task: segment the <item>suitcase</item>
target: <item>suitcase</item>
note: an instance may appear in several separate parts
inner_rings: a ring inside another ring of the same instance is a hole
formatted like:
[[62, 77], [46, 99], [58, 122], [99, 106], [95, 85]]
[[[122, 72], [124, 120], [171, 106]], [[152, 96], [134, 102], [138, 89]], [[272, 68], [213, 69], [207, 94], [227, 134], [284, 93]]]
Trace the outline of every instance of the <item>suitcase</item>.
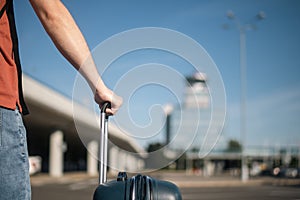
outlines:
[[105, 103], [101, 109], [100, 124], [100, 134], [99, 157], [99, 185], [95, 191], [93, 196], [93, 200], [180, 200], [182, 199], [180, 191], [178, 187], [174, 184], [170, 182], [156, 179], [149, 176], [139, 174], [129, 178], [128, 177], [126, 172], [119, 172], [117, 179], [112, 181], [107, 182], [107, 169], [106, 165], [107, 161], [107, 147], [108, 133], [107, 126], [109, 117], [106, 113], [106, 109], [110, 107], [110, 103]]

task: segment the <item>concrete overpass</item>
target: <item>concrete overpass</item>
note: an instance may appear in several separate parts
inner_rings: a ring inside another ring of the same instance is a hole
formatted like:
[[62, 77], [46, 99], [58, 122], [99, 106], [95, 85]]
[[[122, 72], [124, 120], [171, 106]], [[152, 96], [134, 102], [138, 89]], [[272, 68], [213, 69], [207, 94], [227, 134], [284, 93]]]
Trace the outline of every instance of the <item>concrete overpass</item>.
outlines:
[[[87, 170], [89, 174], [94, 175], [97, 173], [97, 163], [94, 155], [98, 155], [97, 150], [99, 134], [99, 124], [95, 122], [95, 114], [83, 106], [75, 103], [70, 99], [29, 77], [23, 74], [24, 93], [25, 99], [30, 111], [30, 115], [24, 117], [25, 125], [27, 129], [29, 154], [42, 156], [42, 170], [48, 172], [53, 176], [62, 176], [64, 171], [83, 170]], [[109, 139], [114, 145], [110, 145], [109, 155], [108, 157], [110, 166], [118, 166], [120, 170], [137, 171], [144, 167], [144, 150], [133, 140], [113, 125], [109, 123]], [[76, 127], [73, 118], [73, 109], [76, 105], [76, 111], [80, 111], [80, 117], [76, 117]], [[85, 130], [85, 138], [80, 138], [77, 133], [78, 129]], [[88, 151], [87, 151], [83, 144], [87, 145]], [[134, 154], [126, 152], [133, 152]]]

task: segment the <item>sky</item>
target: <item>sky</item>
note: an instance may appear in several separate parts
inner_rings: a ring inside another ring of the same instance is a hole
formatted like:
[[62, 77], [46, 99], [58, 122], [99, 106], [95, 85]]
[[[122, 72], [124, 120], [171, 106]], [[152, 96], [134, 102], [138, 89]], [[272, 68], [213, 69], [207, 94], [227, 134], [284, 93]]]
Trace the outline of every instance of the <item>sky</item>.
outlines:
[[[147, 27], [157, 27], [172, 30], [191, 38], [202, 46], [214, 61], [220, 73], [224, 85], [226, 96], [226, 119], [220, 143], [225, 142], [229, 139], [240, 139], [240, 99], [241, 91], [239, 53], [239, 31], [235, 23], [225, 15], [231, 10], [242, 25], [250, 21], [256, 24], [256, 30], [246, 30], [247, 80], [247, 96], [246, 101], [247, 111], [246, 145], [285, 146], [300, 146], [300, 45], [300, 0], [194, 0], [182, 1], [177, 0], [129, 1], [113, 0], [101, 1], [93, 0], [87, 1], [75, 0], [63, 2], [70, 11], [85, 37], [90, 49], [95, 50], [109, 38], [128, 30]], [[68, 97], [72, 98], [74, 86], [77, 78], [77, 73], [65, 59], [60, 55], [42, 27], [28, 1], [15, 1], [15, 11], [22, 63], [24, 73], [45, 84]], [[157, 104], [162, 105], [169, 103], [182, 103], [184, 96], [184, 82], [180, 79], [172, 89], [158, 85], [146, 85], [132, 92], [130, 102], [124, 102], [124, 107], [132, 110], [129, 118], [141, 127], [146, 127], [154, 121], [158, 123], [161, 118], [151, 114]], [[103, 79], [110, 88], [114, 88], [120, 79], [134, 67], [154, 63], [168, 66], [176, 71], [180, 76], [190, 76], [196, 71], [191, 64], [169, 52], [145, 49], [141, 51], [132, 52], [119, 57], [103, 75]], [[260, 10], [265, 13], [266, 19], [259, 21], [254, 18]], [[140, 72], [139, 77], [154, 77], [159, 75], [144, 74]], [[165, 78], [173, 79], [173, 75]], [[224, 23], [228, 28], [224, 30]]]

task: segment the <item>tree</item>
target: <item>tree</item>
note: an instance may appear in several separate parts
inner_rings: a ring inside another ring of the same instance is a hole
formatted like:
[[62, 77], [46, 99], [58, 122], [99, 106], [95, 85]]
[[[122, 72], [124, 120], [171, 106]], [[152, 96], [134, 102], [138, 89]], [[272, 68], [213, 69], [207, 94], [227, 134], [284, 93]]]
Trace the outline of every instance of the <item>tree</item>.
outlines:
[[148, 147], [147, 148], [147, 152], [150, 152], [148, 153], [153, 152], [162, 148], [164, 145], [159, 142], [154, 142], [156, 143], [150, 143]]
[[227, 147], [226, 151], [229, 152], [241, 152], [242, 148], [242, 146], [239, 142], [239, 141], [232, 139], [228, 141]]

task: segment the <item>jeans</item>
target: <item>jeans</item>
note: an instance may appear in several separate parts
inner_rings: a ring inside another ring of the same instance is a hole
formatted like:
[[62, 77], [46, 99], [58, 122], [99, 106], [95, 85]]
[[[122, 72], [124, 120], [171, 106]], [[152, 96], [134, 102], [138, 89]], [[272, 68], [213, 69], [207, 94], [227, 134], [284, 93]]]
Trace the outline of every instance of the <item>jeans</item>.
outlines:
[[11, 110], [0, 107], [0, 200], [31, 200], [31, 190], [29, 172], [29, 166], [27, 144], [26, 135], [26, 131], [22, 120], [21, 115], [18, 110]]

